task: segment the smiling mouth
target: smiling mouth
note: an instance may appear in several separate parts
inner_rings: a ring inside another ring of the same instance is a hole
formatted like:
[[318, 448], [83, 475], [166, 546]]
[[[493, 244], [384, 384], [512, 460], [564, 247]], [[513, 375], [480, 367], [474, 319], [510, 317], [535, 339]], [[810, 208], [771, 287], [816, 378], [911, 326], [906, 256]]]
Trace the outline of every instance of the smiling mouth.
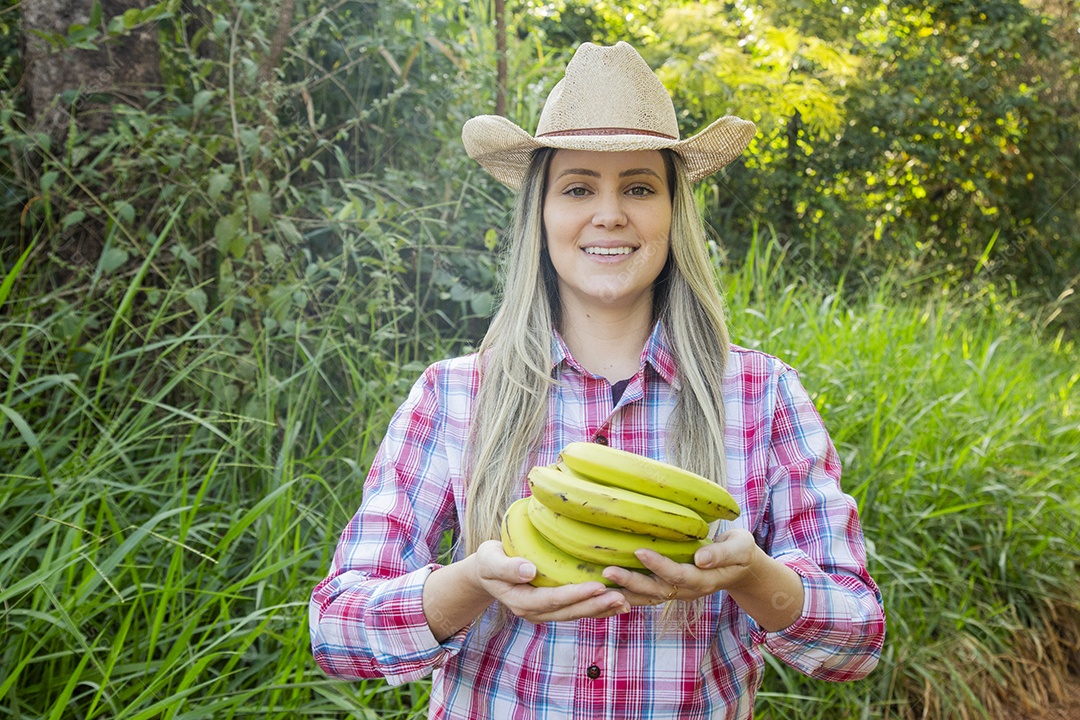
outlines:
[[608, 256], [615, 255], [627, 255], [633, 252], [634, 248], [625, 246], [623, 247], [615, 247], [611, 248], [599, 247], [587, 247], [583, 249], [587, 254]]

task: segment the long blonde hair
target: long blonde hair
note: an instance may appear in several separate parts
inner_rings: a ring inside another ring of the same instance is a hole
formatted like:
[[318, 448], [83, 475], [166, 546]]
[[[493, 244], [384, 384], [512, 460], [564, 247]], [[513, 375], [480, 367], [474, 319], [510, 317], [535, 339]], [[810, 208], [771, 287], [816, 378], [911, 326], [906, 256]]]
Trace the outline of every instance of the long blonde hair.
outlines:
[[[547, 420], [549, 390], [554, 382], [551, 376], [552, 328], [558, 325], [560, 311], [555, 273], [544, 247], [542, 212], [547, 172], [554, 149], [536, 150], [516, 203], [511, 233], [504, 262], [503, 300], [479, 348], [481, 375], [471, 431], [471, 453], [466, 471], [466, 508], [462, 539], [467, 553], [474, 552], [482, 542], [499, 537], [499, 525], [504, 510], [519, 494], [530, 459], [541, 440]], [[668, 426], [668, 461], [726, 485], [724, 454], [724, 408], [721, 390], [729, 343], [723, 304], [706, 245], [704, 228], [681, 157], [664, 151], [673, 198], [669, 259], [654, 288], [655, 315], [662, 321], [677, 364], [681, 387]]]

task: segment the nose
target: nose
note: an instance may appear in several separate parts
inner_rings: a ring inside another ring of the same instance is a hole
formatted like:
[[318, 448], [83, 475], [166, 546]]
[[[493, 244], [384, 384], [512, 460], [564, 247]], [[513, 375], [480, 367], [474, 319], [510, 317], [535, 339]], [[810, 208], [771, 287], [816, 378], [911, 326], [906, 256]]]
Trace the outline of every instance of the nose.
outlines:
[[592, 222], [596, 226], [609, 229], [626, 225], [627, 219], [621, 195], [617, 192], [603, 192], [598, 194]]

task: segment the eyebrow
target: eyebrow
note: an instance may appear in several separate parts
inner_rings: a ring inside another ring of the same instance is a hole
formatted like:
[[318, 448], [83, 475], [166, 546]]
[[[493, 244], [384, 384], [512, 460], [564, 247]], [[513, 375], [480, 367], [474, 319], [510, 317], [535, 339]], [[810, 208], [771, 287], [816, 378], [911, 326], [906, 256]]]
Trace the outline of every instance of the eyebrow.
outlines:
[[[570, 168], [561, 172], [555, 179], [560, 179], [567, 175], [582, 175], [600, 178], [600, 173], [591, 169], [581, 168]], [[650, 175], [658, 179], [662, 179], [658, 173], [649, 168], [631, 168], [618, 173], [620, 178], [638, 175]]]

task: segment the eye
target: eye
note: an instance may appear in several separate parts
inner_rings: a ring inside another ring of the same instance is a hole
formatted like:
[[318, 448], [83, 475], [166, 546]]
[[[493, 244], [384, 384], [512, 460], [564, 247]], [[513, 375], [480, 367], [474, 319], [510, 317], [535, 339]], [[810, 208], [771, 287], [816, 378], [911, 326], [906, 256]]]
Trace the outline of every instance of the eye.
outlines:
[[627, 189], [627, 193], [633, 196], [643, 197], [655, 194], [655, 191], [650, 187], [646, 185], [635, 185]]
[[588, 189], [582, 186], [572, 186], [563, 191], [563, 194], [573, 197], [585, 197], [588, 193]]

